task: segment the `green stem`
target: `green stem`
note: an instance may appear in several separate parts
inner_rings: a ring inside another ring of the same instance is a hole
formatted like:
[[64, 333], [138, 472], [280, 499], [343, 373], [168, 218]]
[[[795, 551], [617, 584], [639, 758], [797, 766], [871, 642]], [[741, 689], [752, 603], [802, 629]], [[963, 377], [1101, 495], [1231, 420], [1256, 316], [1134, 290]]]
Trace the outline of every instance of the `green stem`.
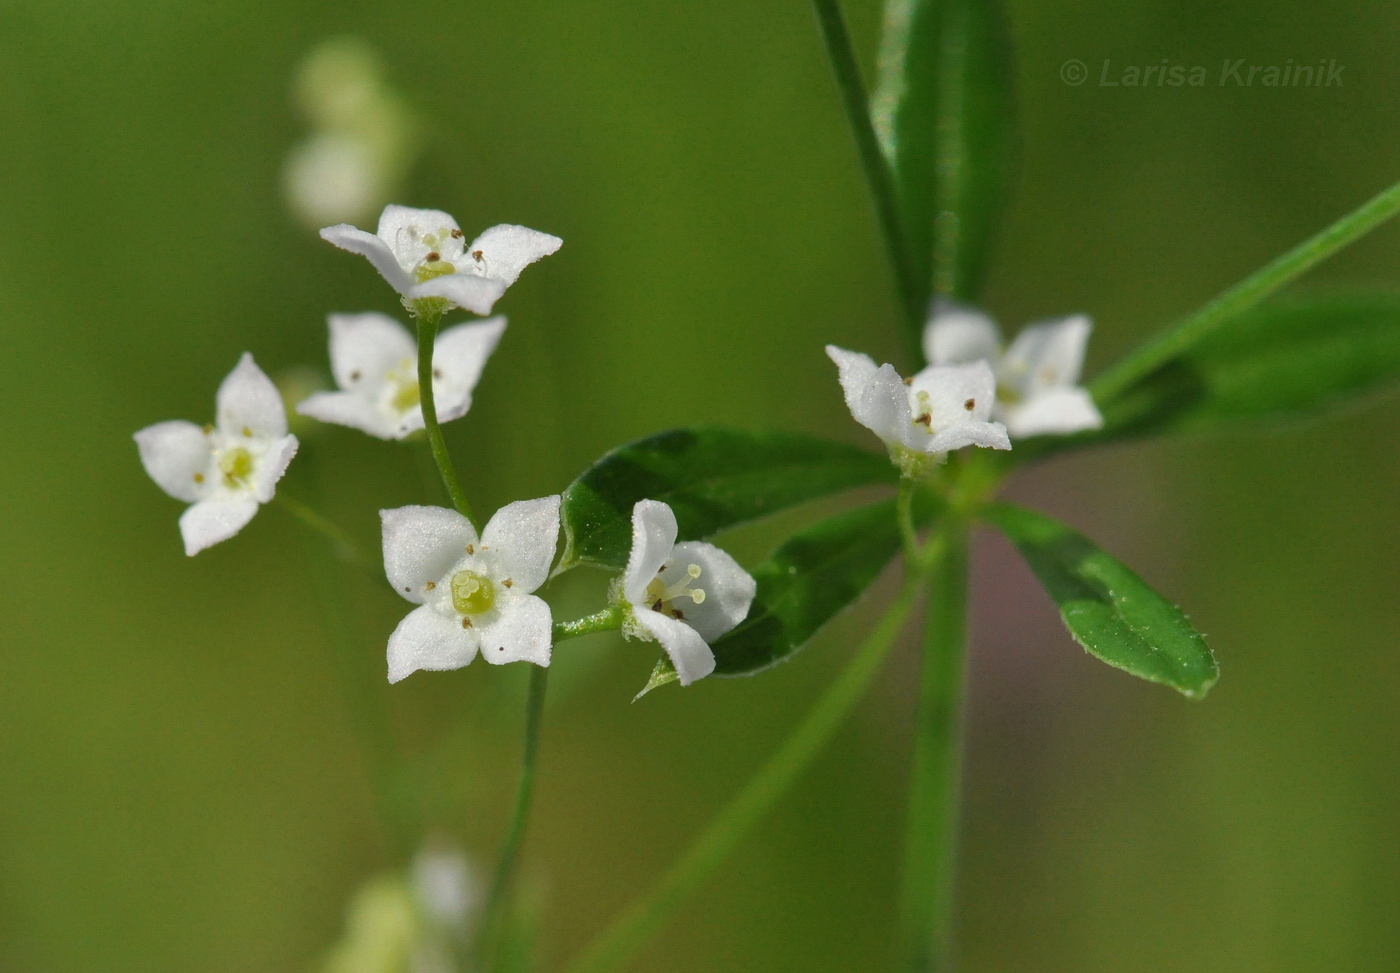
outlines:
[[964, 688], [968, 532], [965, 525], [951, 521], [925, 550], [927, 570], [932, 571], [926, 613], [907, 830], [902, 923], [907, 968], [918, 973], [941, 973], [949, 968], [961, 770], [961, 724]]
[[489, 896], [482, 915], [485, 968], [489, 971], [503, 921], [507, 918], [511, 886], [517, 869], [533, 796], [549, 669], [542, 666], [532, 666], [526, 705], [526, 717], [522, 766], [513, 810]]
[[330, 541], [340, 559], [363, 571], [371, 572], [375, 570], [371, 561], [358, 547], [354, 541], [345, 530], [308, 505], [280, 492], [273, 498], [276, 503], [291, 514], [304, 525]]
[[593, 614], [571, 621], [554, 623], [552, 632], [554, 644], [564, 640], [594, 633], [619, 629], [623, 621], [623, 611], [620, 605], [614, 605]]
[[[902, 308], [910, 326], [909, 331], [916, 336], [921, 332], [926, 312], [927, 289], [912, 257], [901, 216], [901, 209], [893, 171], [881, 151], [869, 110], [869, 103], [850, 38], [838, 0], [812, 0], [821, 27], [829, 59], [874, 201], [881, 230], [894, 272]], [[922, 360], [920, 351], [915, 360]]]
[[583, 955], [567, 967], [568, 973], [604, 973], [623, 969], [673, 914], [693, 895], [757, 824], [826, 744], [864, 694], [897, 637], [918, 596], [924, 575], [914, 572], [908, 575], [897, 597], [844, 670], [794, 732], [661, 879], [593, 942]]
[[937, 294], [952, 296], [972, 296], [960, 294], [965, 282], [959, 279], [959, 251], [962, 245], [961, 204], [966, 165], [963, 115], [966, 97], [967, 9], [963, 2], [946, 5], [947, 26], [943, 30], [944, 38], [940, 51], [938, 113], [936, 125], [935, 199], [941, 203], [941, 210], [933, 221], [933, 288]]
[[446, 490], [456, 510], [469, 520], [473, 519], [469, 502], [460, 485], [437, 418], [433, 385], [433, 349], [442, 314], [423, 314], [418, 317], [418, 378], [421, 408], [431, 451]]
[[1400, 183], [1396, 183], [1354, 211], [1278, 258], [1098, 376], [1091, 386], [1094, 398], [1101, 403], [1111, 399], [1194, 345], [1230, 318], [1250, 308], [1288, 283], [1400, 212]]
[[916, 526], [913, 515], [913, 501], [917, 486], [909, 477], [902, 477], [899, 482], [896, 506], [896, 512], [902, 540], [905, 563], [912, 565], [918, 563], [920, 557]]

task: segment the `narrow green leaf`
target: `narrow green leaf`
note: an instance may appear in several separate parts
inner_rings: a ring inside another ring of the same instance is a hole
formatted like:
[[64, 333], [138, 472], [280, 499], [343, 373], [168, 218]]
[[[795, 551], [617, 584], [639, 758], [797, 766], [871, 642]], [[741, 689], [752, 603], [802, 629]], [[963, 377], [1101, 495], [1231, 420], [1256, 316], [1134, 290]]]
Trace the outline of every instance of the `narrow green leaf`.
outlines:
[[565, 534], [564, 568], [583, 563], [609, 569], [624, 568], [631, 546], [631, 513], [637, 500], [652, 499], [668, 503], [676, 514], [682, 540], [702, 538], [724, 529], [817, 498], [859, 486], [896, 482], [897, 474], [886, 457], [841, 444], [790, 433], [750, 432], [708, 427], [668, 431], [612, 450], [570, 485], [564, 493], [561, 513]]
[[[894, 500], [883, 501], [837, 515], [794, 535], [752, 572], [757, 582], [757, 594], [747, 619], [712, 645], [717, 661], [716, 675], [750, 675], [785, 659], [804, 645], [828, 622], [858, 598], [902, 547]], [[921, 524], [929, 522], [936, 510], [931, 501], [916, 504], [916, 521]]]
[[1024, 461], [1068, 447], [1163, 433], [1217, 431], [1239, 425], [1261, 427], [1297, 424], [1400, 385], [1400, 294], [1333, 294], [1297, 297], [1268, 304], [1240, 314], [1161, 367], [1100, 404], [1106, 422], [1102, 430], [1071, 437], [1045, 437], [1017, 444], [1011, 462]]
[[887, 0], [879, 65], [879, 83], [871, 108], [875, 131], [894, 174], [905, 224], [905, 238], [925, 289], [970, 300], [977, 298], [1009, 179], [1015, 131], [1014, 85], [1010, 31], [998, 0]]
[[1068, 526], [1029, 510], [1000, 503], [988, 509], [985, 516], [1014, 542], [1058, 608], [1070, 633], [1091, 654], [1108, 664], [1147, 680], [1171, 686], [1190, 698], [1201, 699], [1218, 679], [1218, 667], [1202, 636], [1193, 628], [1184, 614], [1124, 565]]

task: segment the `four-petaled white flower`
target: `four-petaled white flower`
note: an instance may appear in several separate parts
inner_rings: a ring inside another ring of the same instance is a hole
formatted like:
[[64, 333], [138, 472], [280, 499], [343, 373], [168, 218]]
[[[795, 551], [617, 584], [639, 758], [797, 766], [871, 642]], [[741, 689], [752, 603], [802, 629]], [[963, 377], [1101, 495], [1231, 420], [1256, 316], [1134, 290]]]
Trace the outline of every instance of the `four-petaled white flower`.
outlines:
[[953, 365], [986, 360], [993, 367], [997, 381], [996, 416], [1004, 422], [1012, 438], [1051, 434], [1065, 434], [1102, 427], [1103, 419], [1088, 391], [1077, 385], [1092, 324], [1088, 315], [1076, 315], [1027, 326], [1003, 352], [999, 328], [991, 318], [976, 308], [940, 300], [926, 325], [923, 336], [924, 354], [933, 365]]
[[405, 307], [413, 314], [441, 314], [457, 306], [484, 316], [526, 266], [554, 252], [563, 244], [561, 238], [517, 225], [503, 224], [490, 228], [468, 244], [455, 219], [445, 212], [391, 205], [383, 209], [375, 235], [345, 223], [321, 229], [322, 238], [340, 248], [365, 256], [401, 297]]
[[629, 638], [660, 642], [683, 686], [709, 675], [715, 668], [715, 657], [708, 644], [734, 627], [746, 617], [756, 592], [756, 582], [727, 552], [705, 542], [676, 543], [678, 524], [669, 505], [652, 499], [636, 502], [632, 517], [633, 544], [624, 574], [615, 582], [612, 597], [626, 612], [622, 633]]
[[1005, 426], [990, 419], [995, 397], [995, 378], [988, 363], [927, 367], [910, 379], [902, 379], [891, 365], [876, 366], [869, 356], [828, 345], [825, 351], [837, 366], [845, 400], [854, 418], [885, 441], [893, 459], [907, 477], [923, 475], [933, 466], [945, 460], [947, 452], [971, 445], [1009, 450], [1010, 444]]
[[147, 427], [134, 434], [145, 470], [166, 493], [191, 505], [178, 520], [186, 552], [189, 556], [235, 535], [256, 513], [260, 504], [272, 500], [278, 482], [299, 447], [297, 438], [289, 433], [281, 394], [247, 352], [217, 390], [217, 422], [202, 428], [188, 421], [167, 421]]
[[464, 667], [480, 652], [491, 663], [527, 661], [546, 667], [551, 662], [552, 618], [549, 606], [532, 593], [546, 581], [554, 557], [558, 532], [560, 497], [556, 496], [507, 504], [492, 517], [479, 538], [471, 522], [454, 510], [428, 506], [411, 506], [381, 511], [384, 563], [388, 580], [402, 597], [421, 606], [408, 614], [390, 636], [387, 653], [389, 682], [397, 682], [418, 670], [448, 670]]
[[[401, 439], [424, 427], [418, 380], [415, 339], [405, 327], [386, 315], [369, 312], [351, 315], [335, 314], [329, 315], [331, 368], [340, 391], [314, 393], [296, 407], [299, 413], [325, 422], [349, 426], [383, 439]], [[498, 316], [484, 321], [455, 326], [438, 335], [433, 349], [434, 397], [439, 423], [459, 418], [469, 411], [473, 391], [485, 364], [506, 328], [506, 318]]]

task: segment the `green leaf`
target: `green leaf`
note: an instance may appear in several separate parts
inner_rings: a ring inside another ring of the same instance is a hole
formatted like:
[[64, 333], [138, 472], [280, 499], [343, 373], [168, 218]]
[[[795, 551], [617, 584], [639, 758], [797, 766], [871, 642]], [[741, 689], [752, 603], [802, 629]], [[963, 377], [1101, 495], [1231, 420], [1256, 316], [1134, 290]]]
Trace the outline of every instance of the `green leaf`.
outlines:
[[1185, 615], [1118, 560], [1066, 525], [1032, 511], [1007, 504], [995, 504], [984, 515], [1013, 541], [1058, 608], [1070, 633], [1091, 654], [1110, 665], [1147, 680], [1171, 686], [1190, 698], [1201, 699], [1218, 679], [1218, 667], [1202, 636], [1193, 628]]
[[1010, 463], [1022, 462], [1072, 446], [1094, 444], [1153, 434], [1214, 432], [1236, 426], [1267, 427], [1301, 423], [1400, 384], [1400, 296], [1384, 294], [1304, 296], [1268, 304], [1238, 315], [1164, 365], [1099, 404], [1106, 423], [1101, 430], [1069, 437], [1044, 437], [1017, 443]]
[[[785, 659], [804, 645], [829, 621], [858, 598], [902, 547], [894, 501], [883, 501], [834, 516], [794, 535], [752, 572], [757, 582], [757, 595], [746, 620], [712, 644], [717, 660], [716, 675], [750, 675]], [[936, 509], [930, 501], [916, 505], [916, 523], [927, 523]]]
[[724, 529], [808, 501], [854, 487], [897, 482], [897, 474], [887, 457], [846, 445], [788, 433], [760, 433], [703, 427], [665, 432], [615, 449], [597, 462], [564, 491], [561, 513], [566, 541], [562, 567], [585, 563], [608, 569], [624, 568], [631, 548], [631, 513], [637, 500], [652, 499], [668, 503], [676, 515], [681, 539], [703, 538]]
[[910, 251], [928, 292], [930, 276], [935, 290], [971, 301], [977, 297], [1009, 179], [1015, 131], [1014, 86], [1010, 30], [997, 0], [887, 0], [879, 65], [879, 84], [871, 105], [872, 120], [884, 154], [894, 172]]

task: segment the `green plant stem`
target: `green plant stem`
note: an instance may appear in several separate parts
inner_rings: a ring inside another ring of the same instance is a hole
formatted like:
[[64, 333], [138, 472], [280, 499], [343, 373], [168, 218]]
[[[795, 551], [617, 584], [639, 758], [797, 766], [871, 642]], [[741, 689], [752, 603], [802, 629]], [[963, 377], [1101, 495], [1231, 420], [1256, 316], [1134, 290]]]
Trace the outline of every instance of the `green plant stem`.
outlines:
[[782, 745], [662, 878], [636, 901], [567, 968], [568, 973], [604, 973], [621, 970], [730, 855], [823, 748], [866, 691], [898, 635], [918, 597], [924, 576], [916, 570], [908, 575], [894, 601], [836, 681], [830, 685], [816, 705]]
[[437, 418], [433, 385], [433, 354], [435, 341], [442, 314], [423, 314], [418, 317], [417, 336], [419, 393], [425, 429], [433, 456], [444, 485], [455, 509], [470, 521], [473, 517], [468, 500], [460, 485]]
[[964, 524], [950, 520], [926, 547], [926, 567], [931, 572], [926, 610], [907, 831], [902, 919], [904, 949], [908, 968], [919, 973], [941, 973], [949, 968], [961, 771], [961, 727], [964, 687], [968, 530]]
[[532, 802], [549, 671], [547, 667], [532, 665], [526, 704], [526, 717], [521, 771], [513, 809], [488, 899], [482, 915], [483, 940], [487, 945], [485, 969], [490, 970], [502, 923], [507, 916], [511, 889], [518, 864]]
[[915, 564], [919, 559], [919, 548], [916, 527], [913, 514], [913, 501], [917, 487], [913, 480], [903, 476], [899, 483], [896, 504], [896, 513], [901, 535], [905, 560], [907, 564]]
[[1095, 399], [1101, 403], [1108, 401], [1197, 343], [1230, 318], [1250, 308], [1305, 272], [1380, 225], [1400, 211], [1400, 182], [1396, 184], [1317, 234], [1292, 249], [1099, 375], [1090, 387]]
[[[902, 309], [910, 325], [909, 332], [917, 337], [922, 327], [927, 305], [927, 285], [915, 265], [901, 217], [901, 209], [893, 171], [881, 150], [870, 114], [868, 99], [846, 25], [838, 0], [813, 0], [829, 59], [874, 201], [878, 219], [895, 276]], [[921, 350], [914, 361], [922, 360]]]
[[373, 573], [376, 568], [345, 530], [308, 505], [280, 492], [274, 497], [274, 501], [304, 525], [329, 541], [340, 559], [367, 573]]
[[945, 4], [945, 15], [948, 19], [940, 51], [938, 112], [936, 129], [935, 199], [941, 203], [942, 211], [935, 216], [933, 228], [933, 290], [940, 295], [957, 296], [965, 283], [959, 279], [959, 251], [963, 243], [960, 198], [966, 173], [966, 149], [963, 130], [966, 98], [967, 11], [964, 3]]
[[623, 621], [623, 613], [621, 606], [613, 605], [596, 613], [571, 621], [554, 623], [552, 631], [554, 643], [588, 634], [619, 629]]

